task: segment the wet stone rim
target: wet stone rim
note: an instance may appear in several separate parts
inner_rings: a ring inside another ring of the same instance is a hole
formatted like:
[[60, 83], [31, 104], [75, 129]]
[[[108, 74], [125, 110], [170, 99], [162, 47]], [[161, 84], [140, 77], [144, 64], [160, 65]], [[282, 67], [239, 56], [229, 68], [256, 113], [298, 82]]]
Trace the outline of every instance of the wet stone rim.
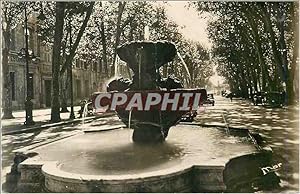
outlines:
[[[190, 192], [195, 190], [200, 191], [225, 191], [225, 186], [222, 180], [224, 166], [204, 166], [192, 165], [178, 166], [167, 169], [135, 175], [115, 175], [111, 176], [93, 175], [84, 175], [65, 172], [59, 169], [59, 164], [56, 162], [48, 162], [42, 167], [42, 171], [45, 177], [45, 184], [47, 189], [53, 192], [90, 192], [95, 191], [100, 192], [136, 192], [143, 185], [143, 192], [183, 192], [188, 191]], [[94, 187], [100, 187], [93, 191]], [[195, 184], [197, 188], [193, 188]]]

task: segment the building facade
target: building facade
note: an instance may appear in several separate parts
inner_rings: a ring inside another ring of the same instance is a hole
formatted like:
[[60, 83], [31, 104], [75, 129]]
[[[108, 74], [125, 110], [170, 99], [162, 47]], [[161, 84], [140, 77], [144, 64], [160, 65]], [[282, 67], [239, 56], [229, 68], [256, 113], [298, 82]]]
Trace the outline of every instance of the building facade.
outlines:
[[[31, 58], [29, 61], [29, 71], [30, 75], [29, 84], [32, 85], [33, 90], [31, 95], [33, 98], [34, 108], [43, 108], [51, 106], [51, 100], [52, 92], [51, 94], [52, 80], [52, 48], [41, 40], [37, 32], [37, 22], [35, 18], [29, 18], [28, 23], [28, 29], [29, 35], [28, 39], [29, 45], [29, 51], [34, 53], [35, 58]], [[12, 32], [10, 53], [9, 58], [9, 71], [11, 84], [12, 102], [13, 110], [17, 110], [24, 109], [24, 105], [26, 97], [26, 70], [25, 59], [20, 54], [20, 50], [25, 48], [25, 30], [23, 25], [18, 25]], [[101, 64], [101, 60], [95, 60], [92, 65], [82, 60], [76, 59], [74, 62], [72, 71], [73, 75], [73, 89], [74, 105], [84, 98], [88, 98], [92, 93], [98, 91], [103, 91], [106, 85], [104, 76], [99, 67]], [[67, 102], [69, 105], [69, 96], [70, 98], [68, 83], [66, 76], [68, 74], [64, 73], [61, 78], [62, 82], [67, 84], [61, 84], [61, 90], [67, 98]]]

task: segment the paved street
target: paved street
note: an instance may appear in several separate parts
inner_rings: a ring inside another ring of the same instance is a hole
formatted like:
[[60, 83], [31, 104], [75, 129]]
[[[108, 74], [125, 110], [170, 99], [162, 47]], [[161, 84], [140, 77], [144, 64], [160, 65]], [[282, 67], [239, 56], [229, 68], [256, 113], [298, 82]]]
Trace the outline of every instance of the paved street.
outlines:
[[[299, 133], [297, 125], [298, 123], [298, 107], [283, 108], [274, 109], [264, 108], [260, 106], [253, 106], [249, 101], [235, 99], [231, 103], [229, 99], [218, 96], [216, 96], [216, 102], [215, 106], [208, 105], [196, 118], [197, 122], [208, 124], [224, 124], [224, 117], [229, 126], [247, 128], [253, 131], [259, 132], [266, 140], [268, 145], [273, 148], [275, 164], [280, 162], [284, 165], [278, 172], [282, 181], [281, 185], [283, 191], [298, 191], [299, 167], [298, 163], [299, 147]], [[86, 126], [81, 124], [67, 124], [69, 125], [53, 127], [47, 129], [34, 132], [2, 136], [2, 164], [5, 171], [8, 171], [13, 159], [13, 155], [12, 151], [30, 145], [42, 142], [50, 141], [56, 138], [60, 138], [81, 132]], [[99, 118], [93, 121], [92, 125], [107, 125], [118, 122], [118, 118], [115, 116], [105, 118]], [[33, 119], [42, 121], [44, 117], [49, 120], [49, 116], [42, 115], [44, 110], [39, 111], [34, 111], [35, 118]], [[23, 121], [22, 113], [18, 114], [14, 114], [17, 123], [18, 118]]]
[[260, 106], [253, 106], [249, 101], [233, 99], [233, 102], [230, 102], [230, 99], [219, 96], [217, 96], [215, 106], [206, 107], [206, 110], [198, 115], [197, 120], [199, 122], [207, 124], [224, 124], [223, 114], [229, 126], [247, 128], [254, 132], [259, 132], [267, 142], [267, 145], [271, 147], [274, 153], [274, 163], [282, 163], [283, 167], [277, 172], [280, 176], [282, 189], [284, 191], [298, 191], [299, 185], [299, 136], [298, 119], [299, 107], [297, 106], [286, 108], [277, 108], [273, 109]]
[[[35, 127], [33, 126], [24, 126], [25, 116], [25, 112], [24, 110], [20, 110], [18, 111], [14, 111], [13, 114], [14, 118], [13, 119], [9, 119], [1, 120], [2, 129], [2, 133], [4, 132], [8, 132], [21, 129], [31, 127]], [[36, 123], [35, 126], [43, 125], [44, 124], [49, 123], [51, 115], [51, 110], [50, 108], [46, 108], [44, 109], [39, 109], [33, 110], [33, 119], [35, 122]], [[62, 113], [60, 114], [62, 121], [64, 120], [68, 120], [69, 118], [70, 112], [66, 112], [68, 113]], [[75, 116], [78, 117], [77, 111], [80, 110], [80, 106], [75, 106], [74, 109]], [[68, 110], [70, 110], [70, 107], [68, 107]]]

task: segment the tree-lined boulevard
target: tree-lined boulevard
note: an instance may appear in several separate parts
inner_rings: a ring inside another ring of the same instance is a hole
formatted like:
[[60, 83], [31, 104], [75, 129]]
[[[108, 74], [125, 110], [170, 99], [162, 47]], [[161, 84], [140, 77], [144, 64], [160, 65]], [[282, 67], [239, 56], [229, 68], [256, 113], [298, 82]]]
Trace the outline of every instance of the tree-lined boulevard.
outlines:
[[209, 12], [215, 14], [219, 19], [210, 23], [208, 28], [209, 36], [214, 42], [212, 52], [216, 61], [220, 75], [224, 76], [230, 86], [231, 91], [238, 93], [242, 97], [251, 98], [255, 92], [260, 91], [270, 92], [273, 91], [285, 91], [286, 95], [285, 99], [287, 104], [293, 104], [298, 97], [298, 71], [297, 66], [299, 62], [298, 54], [299, 48], [299, 15], [296, 2], [283, 2], [275, 3], [257, 2], [253, 3], [247, 2], [220, 2], [216, 3], [198, 2], [194, 4], [200, 12]]
[[12, 32], [17, 25], [24, 24], [24, 12], [26, 7], [28, 17], [37, 17], [38, 26], [37, 31], [41, 43], [52, 46], [52, 111], [50, 121], [55, 122], [60, 121], [60, 109], [65, 111], [68, 104], [66, 97], [72, 90], [69, 83], [65, 82], [67, 90], [62, 90], [62, 79], [70, 80], [70, 71], [65, 71], [73, 67], [76, 58], [83, 58], [89, 66], [93, 66], [96, 61], [100, 61], [98, 68], [107, 79], [116, 76], [116, 68], [122, 69], [119, 73], [130, 78], [133, 74], [129, 69], [117, 67], [118, 62], [116, 52], [117, 47], [127, 42], [145, 39], [145, 32], [151, 41], [160, 40], [171, 41], [175, 43], [180, 54], [190, 73], [186, 73], [186, 68], [179, 56], [173, 62], [161, 69], [163, 76], [175, 76], [184, 82], [186, 87], [203, 87], [210, 84], [209, 79], [213, 74], [211, 66], [217, 64], [217, 72], [224, 77], [231, 91], [245, 98], [252, 98], [257, 91], [272, 92], [285, 92], [285, 104], [292, 104], [298, 99], [298, 77], [297, 70], [298, 39], [298, 11], [296, 2], [267, 3], [263, 2], [250, 3], [246, 2], [217, 2], [211, 3], [205, 2], [189, 3], [190, 8], [196, 8], [199, 14], [208, 13], [213, 16], [208, 23], [208, 34], [213, 46], [211, 51], [200, 43], [186, 39], [180, 31], [181, 27], [167, 17], [165, 5], [151, 2], [18, 2], [4, 1], [2, 5], [3, 21], [3, 56], [2, 63], [3, 75], [3, 118], [12, 118], [11, 81], [8, 76], [8, 60], [10, 51]]
[[[106, 113], [89, 112], [92, 108], [88, 104], [91, 99], [85, 99], [93, 95], [88, 85], [92, 85], [93, 92], [107, 92], [108, 81], [121, 77], [126, 85], [126, 78], [133, 79], [134, 72], [118, 55], [117, 50], [120, 46], [132, 41], [168, 41], [174, 43], [177, 50], [174, 60], [161, 67], [157, 72], [166, 80], [179, 80], [185, 88], [205, 88], [209, 94], [214, 94], [215, 98], [212, 104], [205, 104], [193, 122], [200, 125], [217, 125], [240, 128], [246, 128], [261, 135], [262, 143], [272, 148], [274, 156], [274, 164], [281, 164], [280, 168], [276, 169], [281, 181], [280, 186], [271, 192], [299, 192], [299, 24], [298, 2], [186, 2], [186, 9], [194, 9], [200, 17], [207, 19], [207, 35], [212, 44], [211, 48], [201, 42], [187, 38], [181, 30], [185, 27], [178, 24], [168, 15], [167, 8], [169, 2], [135, 1], [81, 1], [73, 2], [53, 1], [1, 1], [2, 15], [2, 108], [2, 167], [4, 171], [2, 178], [9, 172], [14, 158], [14, 151], [29, 146], [35, 146], [78, 134], [90, 126], [105, 127], [118, 123], [123, 124], [113, 111]], [[42, 71], [43, 67], [37, 65], [43, 56], [47, 56], [50, 71], [33, 79], [34, 67]], [[49, 108], [40, 108], [43, 91], [48, 92]], [[91, 82], [86, 81], [91, 74], [80, 74], [80, 72], [90, 72], [99, 77]], [[223, 80], [215, 80], [218, 84], [212, 82], [213, 75], [221, 76]], [[44, 51], [41, 47], [49, 48], [50, 55]], [[15, 80], [21, 81], [23, 87], [16, 85]], [[19, 63], [14, 63], [13, 58], [19, 58]], [[47, 84], [42, 85], [43, 78], [47, 79]], [[86, 111], [93, 115], [85, 118]], [[35, 89], [34, 84], [41, 85], [41, 88]], [[15, 77], [15, 72], [25, 78]], [[86, 76], [77, 84], [82, 75]], [[138, 75], [143, 79], [147, 75]], [[22, 45], [21, 50], [15, 45]], [[24, 69], [15, 70], [17, 66]], [[20, 106], [19, 101], [26, 102]], [[39, 100], [35, 94], [39, 92]], [[33, 46], [39, 52], [34, 52]]]

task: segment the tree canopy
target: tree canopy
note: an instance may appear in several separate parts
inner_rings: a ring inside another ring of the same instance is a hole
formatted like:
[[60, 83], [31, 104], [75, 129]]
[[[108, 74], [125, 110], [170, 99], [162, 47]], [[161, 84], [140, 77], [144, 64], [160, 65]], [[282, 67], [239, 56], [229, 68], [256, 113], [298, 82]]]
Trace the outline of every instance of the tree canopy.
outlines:
[[[53, 50], [52, 57], [52, 112], [52, 120], [55, 122], [60, 120], [59, 116], [59, 106], [66, 103], [61, 103], [62, 92], [66, 92], [66, 90], [60, 90], [60, 81], [65, 75], [67, 69], [74, 64], [76, 59], [84, 60], [87, 68], [97, 65], [101, 71], [102, 77], [108, 80], [114, 76], [118, 65], [122, 64], [118, 58], [116, 52], [117, 47], [127, 42], [134, 41], [145, 40], [145, 29], [149, 29], [148, 34], [148, 40], [152, 41], [161, 40], [172, 41], [176, 46], [181, 58], [177, 56], [174, 61], [169, 63], [160, 69], [164, 77], [171, 76], [175, 76], [182, 80], [186, 87], [205, 87], [212, 72], [208, 49], [204, 46], [197, 42], [186, 39], [180, 31], [181, 27], [169, 18], [163, 3], [144, 1], [116, 2], [107, 1], [87, 2], [55, 2], [36, 1], [32, 2], [26, 2], [26, 7], [30, 10], [29, 17], [36, 17], [37, 32], [42, 44], [50, 46]], [[22, 24], [24, 18], [22, 16], [24, 9], [13, 9], [17, 2], [6, 1], [3, 5], [3, 11], [19, 11], [14, 23], [4, 27], [11, 30], [15, 25]], [[118, 72], [125, 76], [131, 77], [133, 72], [125, 65], [121, 65], [123, 70]], [[7, 92], [7, 99], [11, 98]], [[6, 42], [11, 38], [5, 38]], [[10, 80], [6, 80], [6, 85]]]
[[214, 20], [210, 21], [208, 29], [209, 36], [213, 43], [213, 50], [212, 48], [213, 57], [217, 59], [218, 63], [218, 72], [225, 77], [230, 86], [231, 90], [239, 93], [245, 97], [251, 96], [254, 91], [285, 91], [287, 94], [286, 99], [288, 103], [292, 103], [297, 92], [294, 87], [295, 69], [297, 64], [298, 50], [298, 29], [299, 23], [297, 6], [295, 2], [194, 2], [192, 5], [196, 7], [200, 13], [207, 12], [211, 13], [215, 16]]

